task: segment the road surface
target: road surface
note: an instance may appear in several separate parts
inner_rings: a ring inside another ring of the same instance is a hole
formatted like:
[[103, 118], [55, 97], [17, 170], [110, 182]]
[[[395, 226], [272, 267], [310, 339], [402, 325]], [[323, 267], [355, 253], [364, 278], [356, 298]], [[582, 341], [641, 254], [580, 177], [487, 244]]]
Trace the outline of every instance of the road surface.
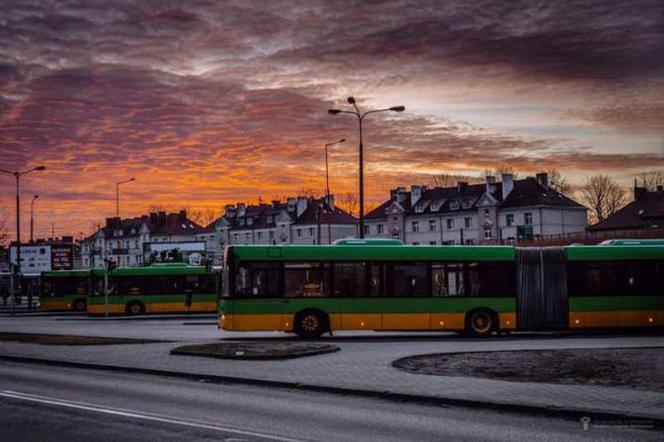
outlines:
[[520, 440], [566, 440], [662, 440], [663, 434], [658, 432], [614, 427], [584, 429], [578, 421], [451, 407], [422, 406], [364, 398], [236, 385], [224, 385], [154, 376], [4, 362], [0, 363], [0, 425], [3, 441], [165, 441], [224, 440], [229, 442], [252, 441], [361, 441]]

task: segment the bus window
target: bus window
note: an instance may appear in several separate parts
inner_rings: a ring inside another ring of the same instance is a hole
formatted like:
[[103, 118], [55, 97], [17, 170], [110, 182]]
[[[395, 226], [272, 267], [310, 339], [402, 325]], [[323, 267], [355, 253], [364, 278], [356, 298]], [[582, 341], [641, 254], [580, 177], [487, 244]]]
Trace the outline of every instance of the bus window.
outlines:
[[235, 296], [246, 297], [274, 297], [279, 296], [280, 267], [279, 263], [253, 262], [255, 263], [244, 262], [238, 267], [235, 276]]
[[301, 262], [292, 262], [284, 264], [284, 289], [286, 297], [320, 297], [329, 295], [330, 266], [323, 263]]
[[382, 264], [380, 263], [367, 263], [368, 289], [367, 295], [374, 297], [382, 295], [382, 281], [383, 283]]
[[361, 262], [334, 262], [333, 285], [333, 296], [344, 297], [356, 297], [365, 295], [365, 263]]
[[386, 263], [385, 278], [386, 278], [385, 287], [387, 296], [430, 296], [428, 276], [428, 267], [427, 263]]

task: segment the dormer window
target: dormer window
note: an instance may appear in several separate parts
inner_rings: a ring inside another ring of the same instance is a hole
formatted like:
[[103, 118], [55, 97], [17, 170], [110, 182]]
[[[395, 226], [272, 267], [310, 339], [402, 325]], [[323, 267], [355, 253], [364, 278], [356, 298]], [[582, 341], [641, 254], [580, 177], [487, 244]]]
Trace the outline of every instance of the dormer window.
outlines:
[[418, 213], [422, 213], [424, 210], [424, 205], [420, 203], [419, 203], [415, 205], [415, 212]]
[[439, 205], [436, 203], [432, 203], [430, 206], [430, 210], [433, 212], [435, 212], [439, 210]]
[[247, 218], [247, 225], [252, 225], [253, 223], [253, 218]]
[[268, 216], [267, 218], [267, 222], [268, 224], [272, 224], [273, 222], [273, 216]]
[[470, 208], [471, 204], [471, 201], [467, 199], [464, 199], [462, 202], [462, 206], [465, 210], [466, 209]]
[[460, 206], [460, 204], [458, 200], [455, 200], [450, 202], [450, 209], [453, 210], [459, 210]]
[[239, 225], [244, 226], [245, 224], [245, 219], [243, 218], [239, 218]]

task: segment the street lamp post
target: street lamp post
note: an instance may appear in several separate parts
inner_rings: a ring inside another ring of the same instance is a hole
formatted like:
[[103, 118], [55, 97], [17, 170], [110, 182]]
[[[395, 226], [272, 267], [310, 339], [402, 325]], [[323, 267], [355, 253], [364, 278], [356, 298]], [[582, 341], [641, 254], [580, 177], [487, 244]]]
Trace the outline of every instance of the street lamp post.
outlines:
[[336, 109], [329, 109], [328, 114], [335, 115], [342, 113], [353, 115], [358, 118], [359, 128], [359, 237], [364, 239], [364, 197], [363, 144], [363, 121], [366, 116], [373, 113], [392, 111], [397, 112], [403, 112], [406, 108], [403, 106], [394, 106], [389, 108], [372, 110], [361, 112], [356, 103], [356, 102], [353, 96], [347, 98], [347, 102], [354, 107], [354, 111], [348, 111]]
[[135, 177], [134, 179], [133, 177], [129, 179], [124, 181], [116, 182], [116, 217], [120, 217], [119, 202], [119, 185], [135, 181]]
[[6, 170], [0, 169], [0, 173], [11, 175], [15, 176], [16, 188], [16, 235], [17, 239], [16, 252], [16, 263], [13, 269], [13, 272], [17, 281], [16, 286], [16, 290], [12, 290], [12, 314], [13, 312], [13, 307], [16, 297], [16, 291], [21, 292], [20, 267], [21, 260], [20, 255], [21, 240], [20, 229], [20, 195], [19, 191], [20, 187], [20, 177], [34, 171], [41, 171], [45, 170], [45, 166], [38, 166], [33, 168], [22, 171], [16, 171], [12, 172]]
[[329, 147], [340, 143], [344, 143], [346, 140], [343, 138], [336, 141], [330, 142], [325, 144], [325, 159], [326, 181], [326, 196], [330, 196], [329, 176], [328, 155], [328, 149]]
[[34, 240], [33, 236], [34, 230], [34, 204], [36, 200], [37, 200], [39, 196], [38, 195], [34, 195], [32, 200], [31, 203], [31, 207], [30, 228], [30, 242], [32, 243]]

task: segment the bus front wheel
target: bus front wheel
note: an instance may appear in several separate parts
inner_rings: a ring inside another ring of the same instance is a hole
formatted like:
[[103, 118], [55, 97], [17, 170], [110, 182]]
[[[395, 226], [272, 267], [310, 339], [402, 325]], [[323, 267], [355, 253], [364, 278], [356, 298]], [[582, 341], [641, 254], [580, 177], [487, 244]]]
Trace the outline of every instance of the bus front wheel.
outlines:
[[131, 315], [137, 315], [144, 314], [145, 312], [145, 308], [143, 304], [139, 302], [131, 302], [126, 305], [126, 312]]
[[485, 309], [478, 309], [470, 312], [466, 315], [465, 326], [465, 331], [468, 335], [476, 337], [487, 337], [494, 333], [498, 328], [498, 319], [497, 314], [491, 310]]
[[297, 314], [294, 323], [294, 331], [299, 337], [307, 339], [316, 338], [320, 337], [324, 332], [329, 331], [329, 322], [326, 315], [322, 312], [317, 310], [306, 310]]

